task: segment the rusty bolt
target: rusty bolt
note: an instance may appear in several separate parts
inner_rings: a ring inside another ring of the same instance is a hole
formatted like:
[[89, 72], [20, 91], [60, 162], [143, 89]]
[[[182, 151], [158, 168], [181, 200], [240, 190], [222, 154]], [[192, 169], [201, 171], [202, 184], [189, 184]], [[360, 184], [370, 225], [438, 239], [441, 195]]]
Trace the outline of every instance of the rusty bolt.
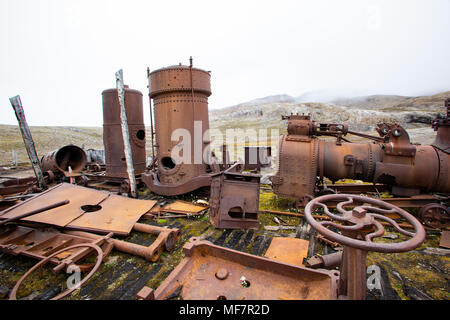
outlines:
[[364, 210], [366, 209], [359, 207], [357, 207], [353, 209], [352, 213], [354, 217], [361, 218], [365, 216], [367, 212], [367, 210]]

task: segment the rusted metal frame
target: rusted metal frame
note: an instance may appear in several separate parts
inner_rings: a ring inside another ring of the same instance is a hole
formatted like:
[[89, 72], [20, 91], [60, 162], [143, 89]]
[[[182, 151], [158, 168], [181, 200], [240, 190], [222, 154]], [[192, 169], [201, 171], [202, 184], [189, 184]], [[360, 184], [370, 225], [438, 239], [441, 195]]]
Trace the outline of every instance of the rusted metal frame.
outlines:
[[[181, 236], [181, 230], [174, 228], [164, 228], [138, 223], [136, 223], [133, 229], [139, 232], [149, 233], [158, 235], [157, 236], [156, 240], [148, 247], [116, 239], [111, 239], [115, 249], [122, 252], [142, 257], [147, 260], [154, 262], [158, 260], [164, 249], [171, 251]], [[82, 236], [94, 239], [97, 239], [101, 236], [80, 231], [65, 231], [66, 234]]]
[[19, 95], [16, 96], [9, 99], [15, 112], [16, 118], [17, 118], [25, 146], [30, 160], [40, 188], [46, 189], [46, 185], [43, 174], [37, 154], [32, 136], [26, 120], [21, 100]]
[[162, 184], [159, 180], [155, 172], [150, 171], [146, 174], [142, 174], [142, 180], [151, 191], [156, 193], [160, 195], [169, 196], [178, 195], [193, 191], [202, 187], [210, 186], [211, 174], [205, 174], [195, 177], [188, 181], [182, 184], [178, 185], [170, 185]]
[[[211, 300], [216, 299], [292, 299], [296, 300], [303, 299], [336, 299], [338, 271], [316, 270], [284, 263], [267, 258], [253, 255], [214, 245], [207, 241], [200, 241], [196, 238], [192, 238], [183, 248], [184, 258], [181, 262], [154, 292], [151, 296], [157, 299], [166, 299], [178, 289], [182, 287], [180, 295], [184, 300], [195, 299]], [[241, 281], [246, 281], [247, 286], [239, 287], [239, 276]], [[261, 285], [272, 288], [270, 290], [260, 290]], [[283, 283], [285, 285], [271, 285], [271, 282]], [[197, 268], [201, 263], [202, 269]], [[297, 290], [302, 287], [305, 290]]]
[[328, 184], [327, 183], [326, 188], [334, 190], [338, 192], [345, 193], [359, 193], [374, 192], [378, 194], [380, 192], [388, 191], [389, 190], [389, 186], [385, 184], [366, 184], [350, 183], [348, 184]]
[[[35, 259], [42, 260], [55, 252], [74, 244], [89, 242], [101, 246], [105, 257], [109, 254], [112, 248], [112, 244], [108, 239], [110, 235], [104, 237], [100, 237], [94, 242], [89, 238], [71, 235], [65, 235], [52, 228], [32, 228], [23, 226], [9, 225], [4, 231], [0, 232], [0, 250], [9, 254], [16, 255], [21, 255]], [[55, 257], [49, 261], [55, 265], [61, 264], [59, 260]], [[90, 269], [92, 265], [79, 265], [80, 269], [85, 270]], [[83, 258], [83, 255], [73, 256], [73, 263]]]
[[9, 297], [10, 300], [16, 300], [16, 297], [18, 289], [25, 279], [35, 270], [49, 262], [52, 258], [63, 252], [80, 247], [87, 247], [93, 249], [97, 252], [97, 257], [96, 262], [94, 266], [86, 276], [75, 286], [52, 298], [51, 300], [58, 300], [68, 295], [80, 287], [89, 279], [93, 276], [100, 266], [103, 260], [104, 256], [102, 250], [96, 245], [89, 243], [80, 244], [74, 245], [56, 252], [49, 256], [44, 259], [35, 265], [24, 274], [18, 281], [12, 290]]
[[130, 182], [130, 191], [131, 197], [136, 198], [137, 196], [136, 180], [135, 175], [133, 161], [131, 146], [130, 141], [130, 135], [129, 135], [127, 118], [125, 106], [125, 93], [123, 81], [123, 72], [121, 68], [120, 70], [116, 72], [116, 83], [121, 113], [120, 114], [123, 139], [124, 151], [126, 160], [127, 168], [128, 178]]

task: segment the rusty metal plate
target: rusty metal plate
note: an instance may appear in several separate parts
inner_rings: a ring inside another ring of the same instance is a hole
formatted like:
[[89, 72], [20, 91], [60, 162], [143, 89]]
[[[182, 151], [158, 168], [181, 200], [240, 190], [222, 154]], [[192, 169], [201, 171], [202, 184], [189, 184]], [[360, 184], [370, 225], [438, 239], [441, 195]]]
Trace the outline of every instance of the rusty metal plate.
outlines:
[[268, 258], [276, 260], [281, 262], [299, 266], [303, 266], [303, 259], [307, 257], [308, 253], [309, 241], [301, 239], [296, 238], [278, 237], [274, 237], [271, 242], [271, 243], [264, 256]]
[[137, 200], [115, 195], [111, 195], [108, 199], [101, 203], [101, 209], [93, 212], [87, 212], [66, 226], [68, 228], [93, 231], [109, 232], [113, 232], [116, 234], [129, 234], [135, 224], [140, 218], [144, 214], [148, 212], [155, 205], [157, 201], [153, 200]]
[[193, 204], [189, 202], [179, 200], [172, 203], [166, 205], [161, 208], [160, 211], [170, 212], [179, 213], [177, 212], [192, 213], [198, 213], [208, 208], [208, 207]]
[[443, 231], [441, 236], [440, 245], [438, 246], [446, 248], [450, 248], [450, 231], [446, 230], [444, 231]]
[[65, 183], [63, 183], [45, 191], [2, 212], [1, 218], [11, 218], [19, 215], [54, 203], [66, 199], [70, 200], [70, 204], [64, 206], [64, 208], [55, 208], [20, 220], [24, 221], [37, 222], [61, 227], [65, 226], [83, 214], [84, 212], [80, 207], [84, 205], [93, 205], [98, 203], [108, 195], [108, 193], [85, 188]]
[[182, 261], [155, 291], [155, 299], [165, 299], [181, 288], [180, 294], [183, 300], [214, 300], [218, 299], [239, 300], [257, 300], [264, 299], [268, 300], [281, 299], [287, 300], [337, 299], [337, 284], [339, 271], [315, 270], [296, 266], [214, 245], [207, 241], [201, 241], [196, 238], [191, 238], [189, 242], [182, 248], [186, 257]]
[[[113, 195], [108, 192], [100, 191], [71, 184], [63, 183], [4, 211], [3, 218], [10, 218], [41, 207], [66, 199], [70, 200], [70, 204], [22, 219], [26, 221], [42, 223], [63, 227], [69, 227], [73, 229], [86, 230], [100, 232], [113, 232], [117, 234], [124, 235], [129, 234], [133, 226], [141, 216], [150, 210], [156, 202], [152, 200], [139, 200]], [[90, 206], [94, 208], [85, 207]], [[98, 209], [95, 211], [90, 210]]]

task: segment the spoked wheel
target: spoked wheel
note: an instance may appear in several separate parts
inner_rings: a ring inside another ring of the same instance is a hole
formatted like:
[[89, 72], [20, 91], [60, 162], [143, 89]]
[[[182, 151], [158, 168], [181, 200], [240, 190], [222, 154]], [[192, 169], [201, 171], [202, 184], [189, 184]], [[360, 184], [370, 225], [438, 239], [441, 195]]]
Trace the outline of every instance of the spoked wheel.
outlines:
[[431, 203], [422, 207], [419, 212], [419, 217], [422, 222], [426, 225], [433, 228], [440, 229], [444, 229], [450, 226], [450, 215], [449, 208], [440, 204], [436, 203]]

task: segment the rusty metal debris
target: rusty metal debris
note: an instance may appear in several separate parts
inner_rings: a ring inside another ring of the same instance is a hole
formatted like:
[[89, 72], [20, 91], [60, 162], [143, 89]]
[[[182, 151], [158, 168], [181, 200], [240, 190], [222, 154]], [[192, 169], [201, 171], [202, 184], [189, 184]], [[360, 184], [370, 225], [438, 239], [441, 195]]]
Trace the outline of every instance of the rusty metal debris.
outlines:
[[66, 183], [62, 183], [14, 206], [5, 210], [1, 214], [1, 218], [12, 218], [24, 213], [41, 207], [47, 204], [53, 204], [56, 200], [65, 199], [69, 199], [70, 203], [62, 208], [56, 208], [20, 220], [22, 221], [33, 222], [79, 230], [91, 231], [103, 233], [113, 232], [117, 235], [127, 235], [141, 216], [150, 210], [156, 202], [151, 200], [139, 200], [113, 195], [110, 193], [91, 189]]
[[[63, 259], [72, 254], [74, 264], [84, 256], [77, 253], [85, 251], [80, 249], [76, 250], [70, 250], [66, 248], [76, 244], [92, 243], [102, 247], [104, 257], [106, 257], [112, 249], [112, 243], [110, 238], [111, 234], [104, 236], [100, 236], [93, 241], [91, 238], [79, 236], [63, 234], [53, 228], [32, 228], [23, 226], [10, 225], [0, 228], [0, 251], [14, 255], [21, 255], [40, 260], [46, 259], [50, 255], [54, 255], [50, 262], [55, 265], [60, 264]], [[52, 254], [56, 252], [65, 248], [66, 250], [57, 255]], [[74, 254], [77, 254], [76, 259]]]
[[244, 154], [245, 158], [244, 163], [244, 170], [255, 170], [259, 171], [262, 168], [266, 167], [270, 167], [271, 163], [271, 146], [244, 146]]
[[448, 248], [450, 249], [450, 231], [448, 230], [444, 230], [443, 232], [442, 230], [441, 238], [439, 246], [441, 247]]
[[[315, 299], [336, 299], [338, 271], [314, 270], [277, 261], [268, 258], [251, 255], [234, 250], [214, 245], [207, 241], [201, 241], [196, 238], [192, 238], [183, 248], [185, 257], [181, 262], [154, 292], [154, 299], [166, 299], [179, 289], [182, 300], [223, 300], [280, 299], [284, 300]], [[244, 276], [245, 286], [240, 282]]]
[[306, 266], [313, 268], [321, 268], [330, 269], [338, 267], [341, 264], [342, 260], [342, 255], [343, 251], [339, 251], [337, 252], [325, 255], [316, 255], [306, 260]]
[[[305, 215], [308, 222], [316, 231], [332, 241], [338, 242], [344, 246], [339, 278], [338, 294], [340, 299], [347, 299], [358, 300], [365, 299], [366, 291], [366, 256], [368, 251], [374, 251], [387, 253], [394, 252], [404, 252], [412, 250], [421, 245], [425, 239], [425, 231], [420, 222], [404, 210], [380, 200], [361, 196], [341, 194], [339, 195], [325, 195], [311, 200], [305, 208]], [[378, 220], [390, 223], [395, 230], [405, 236], [412, 238], [403, 242], [387, 243], [377, 243], [372, 240], [385, 234], [385, 230]], [[395, 213], [401, 216], [415, 228], [413, 233], [400, 228], [394, 220], [385, 216], [386, 213]], [[311, 216], [316, 209], [322, 209], [332, 220], [318, 222]], [[329, 211], [326, 202], [331, 199], [340, 201], [337, 206], [338, 214]], [[359, 204], [350, 211], [343, 208], [352, 203]], [[331, 230], [326, 227], [336, 228], [340, 233]]]
[[[38, 186], [37, 179], [34, 177], [29, 177], [25, 178], [11, 178], [7, 180], [0, 183], [0, 201], [5, 197], [16, 195], [20, 195], [27, 194], [31, 192], [42, 191]], [[47, 184], [53, 182], [54, 178], [54, 174], [50, 171], [46, 171], [48, 172], [44, 172], [44, 179]]]
[[138, 301], [139, 300], [154, 300], [154, 291], [152, 288], [145, 286], [137, 293], [136, 297]]
[[[67, 251], [82, 247], [87, 248], [83, 250], [83, 258], [88, 254], [90, 254], [92, 249], [97, 252], [97, 256], [95, 264], [86, 276], [76, 285], [59, 294], [50, 300], [58, 300], [68, 295], [74, 291], [79, 288], [93, 276], [100, 266], [104, 257], [103, 253], [99, 246], [92, 243], [79, 243], [71, 246], [60, 250], [53, 253], [44, 259], [39, 262], [26, 272], [18, 281], [12, 290], [9, 299], [12, 300], [16, 300], [17, 292], [20, 286], [29, 275], [35, 270], [39, 268], [47, 263], [53, 258], [58, 255]], [[63, 265], [69, 265], [73, 264], [74, 256], [78, 257], [82, 255], [79, 253], [74, 253], [69, 256], [61, 262], [58, 266]]]
[[[122, 252], [138, 256], [153, 262], [157, 261], [164, 250], [168, 251], [172, 251], [181, 236], [181, 230], [174, 228], [165, 228], [154, 226], [138, 223], [133, 226], [134, 230], [141, 232], [158, 235], [157, 236], [156, 240], [150, 245], [148, 247], [141, 245], [116, 239], [111, 239], [115, 249]], [[89, 233], [78, 231], [65, 231], [66, 234], [80, 236], [92, 239], [99, 239], [100, 236]]]
[[298, 266], [303, 266], [303, 259], [307, 257], [308, 253], [309, 241], [301, 239], [286, 237], [274, 237], [271, 242], [264, 256], [268, 258], [276, 260], [281, 262]]
[[158, 210], [161, 212], [176, 213], [181, 214], [194, 215], [198, 215], [200, 214], [209, 208], [209, 206], [197, 205], [191, 203], [186, 201], [185, 201], [178, 200], [171, 203], [165, 205]]
[[62, 147], [57, 150], [50, 152], [41, 157], [41, 166], [43, 171], [50, 171], [54, 173], [61, 173], [68, 176], [72, 173], [79, 173], [85, 168], [87, 161], [86, 153], [80, 147], [73, 145], [67, 145]]
[[254, 228], [258, 228], [259, 191], [260, 179], [260, 175], [242, 172], [240, 172], [242, 165], [238, 162], [223, 172], [212, 176], [210, 200], [210, 222], [217, 228], [240, 228], [245, 229]]
[[[414, 204], [417, 199], [422, 206], [428, 203], [439, 203], [441, 199], [434, 197], [427, 202], [420, 197], [431, 192], [450, 193], [450, 170], [449, 165], [450, 155], [448, 143], [450, 139], [448, 112], [448, 99], [446, 102], [447, 118], [436, 120], [433, 125], [437, 132], [436, 140], [431, 146], [410, 144], [409, 136], [405, 129], [398, 124], [380, 123], [376, 128], [380, 137], [371, 136], [355, 132], [349, 130], [347, 125], [331, 123], [317, 123], [311, 120], [310, 116], [302, 115], [292, 115], [282, 118], [288, 120], [288, 133], [280, 138], [279, 147], [279, 166], [277, 174], [270, 178], [275, 193], [279, 196], [296, 199], [299, 206], [304, 206], [316, 196], [325, 191], [325, 187], [322, 183], [324, 176], [334, 182], [343, 179], [354, 179], [386, 185], [393, 194], [405, 198], [394, 200], [387, 200], [400, 206]], [[344, 138], [347, 134], [358, 135], [373, 141], [370, 143], [352, 143]], [[448, 207], [444, 206], [444, 222], [440, 221], [442, 227], [448, 224]], [[336, 136], [336, 140], [322, 140], [318, 136]], [[326, 193], [336, 192], [327, 186], [331, 191]], [[356, 191], [355, 186], [350, 186]]]

